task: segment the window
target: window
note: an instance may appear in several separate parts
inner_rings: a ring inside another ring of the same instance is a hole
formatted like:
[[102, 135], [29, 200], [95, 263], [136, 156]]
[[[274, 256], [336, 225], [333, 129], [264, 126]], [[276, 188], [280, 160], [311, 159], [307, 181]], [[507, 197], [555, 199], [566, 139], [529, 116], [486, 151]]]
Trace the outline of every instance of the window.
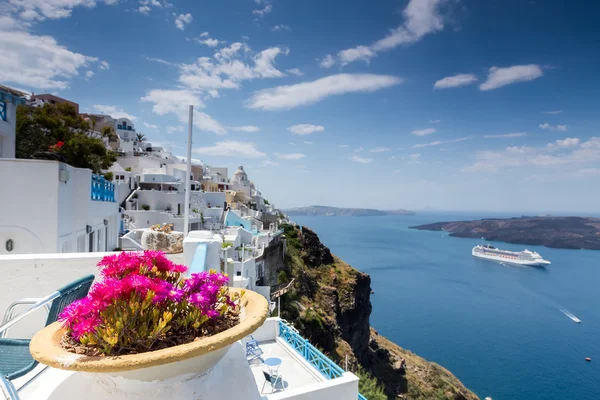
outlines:
[[7, 119], [7, 106], [6, 102], [0, 101], [0, 119], [4, 121], [8, 120]]

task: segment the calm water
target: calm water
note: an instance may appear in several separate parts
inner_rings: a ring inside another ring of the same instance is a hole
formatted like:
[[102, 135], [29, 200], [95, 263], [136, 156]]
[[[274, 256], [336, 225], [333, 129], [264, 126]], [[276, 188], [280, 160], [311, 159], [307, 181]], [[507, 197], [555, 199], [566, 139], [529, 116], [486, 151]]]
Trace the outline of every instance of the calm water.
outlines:
[[[600, 399], [600, 251], [563, 250], [527, 245], [553, 263], [546, 269], [510, 266], [472, 258], [470, 249], [481, 240], [443, 237], [442, 233], [412, 230], [408, 226], [431, 222], [488, 217], [499, 215], [423, 214], [415, 216], [379, 217], [292, 217], [297, 223], [313, 228], [332, 251], [354, 267], [371, 275], [373, 287], [371, 324], [382, 334], [402, 346], [451, 370], [467, 386], [481, 397], [492, 396], [494, 400], [595, 400]], [[502, 248], [521, 251], [526, 246], [490, 242]], [[561, 307], [584, 321], [578, 325], [561, 312]], [[591, 357], [593, 362], [585, 362], [584, 357]]]

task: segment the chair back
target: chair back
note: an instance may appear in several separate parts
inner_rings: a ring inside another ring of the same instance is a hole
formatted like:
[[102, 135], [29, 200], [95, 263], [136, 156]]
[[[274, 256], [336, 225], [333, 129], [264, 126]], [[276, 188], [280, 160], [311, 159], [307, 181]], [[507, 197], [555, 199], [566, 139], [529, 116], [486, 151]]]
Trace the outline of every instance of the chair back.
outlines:
[[88, 293], [94, 279], [94, 275], [90, 274], [70, 283], [56, 291], [60, 293], [59, 297], [53, 300], [47, 317], [46, 325], [50, 325], [58, 319], [58, 317], [66, 307], [75, 301], [85, 297]]
[[269, 382], [273, 381], [272, 380], [272, 376], [268, 373], [264, 371], [262, 371], [266, 380]]

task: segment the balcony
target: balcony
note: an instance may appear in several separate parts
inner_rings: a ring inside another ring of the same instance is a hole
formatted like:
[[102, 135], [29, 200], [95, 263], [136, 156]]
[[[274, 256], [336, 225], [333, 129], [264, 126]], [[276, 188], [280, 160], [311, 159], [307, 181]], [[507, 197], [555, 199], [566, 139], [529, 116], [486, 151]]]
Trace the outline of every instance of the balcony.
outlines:
[[98, 201], [115, 202], [115, 185], [107, 180], [103, 177], [92, 173], [91, 198], [93, 200]]
[[[322, 398], [339, 399], [353, 399], [366, 400], [366, 398], [358, 393], [358, 379], [354, 374], [345, 371], [312, 345], [292, 327], [279, 318], [268, 318], [263, 325], [253, 334], [263, 352], [262, 360], [273, 357], [278, 358], [282, 361], [278, 371], [283, 377], [283, 383], [273, 393], [269, 393], [270, 389], [266, 389], [266, 393], [261, 393], [263, 400], [302, 399]], [[258, 389], [261, 390], [265, 380], [263, 374], [266, 365], [256, 359], [250, 364]]]

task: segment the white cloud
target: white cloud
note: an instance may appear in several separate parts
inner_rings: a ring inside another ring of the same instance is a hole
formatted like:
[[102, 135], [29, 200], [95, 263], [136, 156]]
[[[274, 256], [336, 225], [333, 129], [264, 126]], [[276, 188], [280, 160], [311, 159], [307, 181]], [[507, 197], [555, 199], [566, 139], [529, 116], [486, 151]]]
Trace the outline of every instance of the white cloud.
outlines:
[[87, 70], [85, 74], [86, 80], [88, 80], [92, 77], [94, 76], [94, 72], [90, 70]]
[[[167, 7], [171, 7], [172, 5], [165, 0], [163, 5], [159, 0], [139, 0], [140, 5], [137, 10], [140, 13], [145, 15], [149, 15], [149, 14], [152, 9], [152, 7], [160, 8]], [[116, 2], [119, 0], [110, 0]]]
[[530, 64], [528, 65], [519, 65], [503, 68], [495, 67], [491, 67], [486, 81], [480, 85], [480, 90], [485, 91], [499, 88], [510, 84], [534, 80], [542, 76], [543, 72], [540, 65]]
[[421, 155], [420, 153], [414, 153], [409, 155], [409, 159], [415, 161], [420, 159]]
[[194, 41], [196, 41], [198, 43], [203, 44], [209, 47], [213, 48], [218, 46], [220, 42], [219, 41], [219, 40], [212, 38], [201, 39], [195, 38]]
[[191, 23], [193, 19], [192, 15], [189, 13], [185, 14], [181, 14], [177, 15], [178, 14], [173, 14], [175, 17], [175, 24], [178, 29], [183, 30], [185, 29], [185, 25]]
[[172, 63], [163, 59], [145, 56], [141, 56], [148, 61], [154, 62], [170, 66], [177, 66], [177, 64]]
[[254, 10], [251, 12], [258, 17], [264, 17], [264, 16], [272, 11], [272, 6], [269, 4], [267, 4], [264, 9], [260, 9]]
[[274, 31], [291, 31], [291, 29], [288, 25], [282, 24], [278, 24], [280, 25], [276, 25], [271, 29]]
[[313, 81], [261, 90], [254, 93], [251, 98], [247, 100], [246, 105], [249, 108], [267, 110], [289, 109], [304, 105], [312, 104], [322, 100], [330, 96], [356, 92], [372, 92], [384, 88], [400, 84], [403, 80], [394, 76], [387, 75], [365, 74], [339, 74], [329, 76]]
[[275, 156], [280, 159], [287, 160], [297, 160], [301, 159], [305, 157], [305, 154], [299, 153], [284, 153], [286, 154], [278, 153], [274, 153]]
[[289, 142], [289, 145], [293, 146], [297, 145], [293, 142]]
[[379, 153], [384, 152], [391, 151], [391, 149], [386, 147], [377, 147], [368, 151], [374, 153]]
[[522, 137], [527, 135], [527, 133], [525, 132], [518, 132], [514, 133], [502, 134], [488, 135], [484, 135], [484, 138], [509, 138]]
[[324, 68], [329, 68], [336, 64], [334, 63], [336, 62], [334, 58], [331, 54], [327, 54], [319, 63], [319, 65]]
[[[37, 36], [24, 31], [2, 31], [0, 35], [0, 82], [12, 83], [22, 85], [27, 88], [52, 89], [66, 89], [71, 79], [79, 74], [82, 69], [98, 61], [97, 58], [70, 51], [65, 47], [58, 44], [55, 39], [49, 36]], [[5, 28], [0, 26], [0, 30]]]
[[430, 33], [440, 31], [444, 28], [443, 19], [439, 11], [440, 6], [446, 0], [411, 0], [403, 12], [403, 15], [405, 19], [404, 23], [392, 31], [384, 38], [374, 43], [372, 47], [377, 51], [388, 50], [396, 47], [402, 44], [410, 44], [418, 41], [424, 36]]
[[421, 144], [417, 144], [410, 147], [412, 148], [422, 148], [441, 145], [443, 144], [460, 142], [472, 139], [472, 135], [467, 137], [463, 137], [449, 140], [441, 141], [437, 141]]
[[364, 158], [354, 155], [356, 156], [352, 156], [350, 159], [354, 162], [362, 164], [367, 164], [372, 162], [374, 160], [369, 158]]
[[99, 69], [104, 70], [108, 70], [110, 69], [110, 65], [109, 63], [105, 61], [101, 61], [99, 67]]
[[303, 73], [300, 69], [296, 68], [291, 68], [293, 69], [287, 69], [286, 72], [288, 72], [290, 74], [298, 76], [302, 76], [303, 74]]
[[551, 111], [541, 112], [541, 114], [543, 114], [554, 115], [559, 114], [563, 112], [563, 110], [555, 110]]
[[269, 160], [265, 160], [259, 164], [263, 167], [266, 166], [279, 166], [280, 164], [280, 163]]
[[557, 140], [553, 143], [549, 143], [546, 147], [550, 150], [562, 149], [574, 147], [578, 146], [580, 143], [580, 139], [578, 138], [568, 138], [561, 140]]
[[253, 64], [246, 64], [237, 58], [251, 51], [247, 44], [236, 42], [227, 47], [221, 48], [211, 57], [200, 57], [192, 64], [184, 64], [180, 66], [179, 82], [192, 89], [199, 90], [222, 89], [236, 89], [241, 87], [241, 82], [257, 78], [269, 78], [284, 77], [284, 73], [274, 67], [275, 59], [279, 54], [288, 54], [284, 50], [278, 47], [267, 48], [254, 55], [252, 59]]
[[208, 156], [213, 156], [249, 158], [263, 158], [266, 154], [258, 150], [256, 144], [250, 142], [228, 141], [221, 141], [223, 142], [218, 142], [213, 146], [194, 148], [193, 151], [198, 154]]
[[311, 145], [315, 144], [311, 141], [304, 141], [304, 144]]
[[346, 144], [339, 144], [338, 147], [343, 148], [347, 148], [350, 146]]
[[245, 126], [241, 126], [231, 127], [228, 128], [233, 131], [250, 132], [256, 132], [260, 131], [260, 128], [255, 126], [249, 125]]
[[472, 74], [460, 74], [452, 76], [446, 77], [435, 82], [434, 87], [436, 89], [444, 89], [458, 87], [462, 86], [469, 85], [477, 81], [477, 77]]
[[189, 109], [189, 105], [195, 106], [194, 115], [194, 125], [200, 129], [218, 134], [225, 134], [227, 131], [220, 123], [207, 114], [196, 110], [196, 108], [204, 108], [205, 106], [199, 95], [187, 89], [171, 90], [154, 89], [148, 92], [140, 101], [153, 103], [153, 112], [158, 115], [166, 115], [173, 112], [183, 124], [188, 122]]
[[[375, 42], [370, 46], [358, 46], [341, 51], [337, 54], [339, 62], [344, 65], [354, 61], [361, 60], [367, 62], [378, 53], [376, 52], [387, 51], [402, 45], [407, 45], [417, 42], [425, 36], [425, 35], [443, 30], [444, 26], [443, 16], [440, 13], [440, 6], [448, 1], [446, 0], [410, 0], [403, 12], [404, 22], [396, 28], [392, 30], [383, 38]], [[329, 56], [328, 62], [323, 65], [329, 67], [335, 64], [336, 60]]]
[[548, 123], [544, 123], [539, 125], [539, 128], [546, 130], [554, 131], [558, 131], [563, 132], [567, 130], [567, 125], [552, 125]]
[[146, 128], [151, 129], [157, 130], [158, 128], [158, 126], [153, 124], [150, 124], [146, 122], [143, 123], [143, 124]]
[[597, 165], [600, 161], [600, 137], [593, 137], [584, 142], [577, 138], [568, 138], [550, 143], [542, 147], [531, 147], [527, 146], [515, 147], [509, 147], [499, 151], [482, 151], [476, 153], [476, 162], [463, 170], [470, 172], [493, 172], [525, 167], [544, 168], [561, 167], [560, 172], [567, 172], [570, 165], [578, 169], [582, 165], [588, 164], [592, 166]]
[[280, 48], [276, 47], [272, 47], [261, 51], [254, 57], [254, 73], [259, 77], [264, 78], [281, 77], [285, 75], [280, 71], [275, 68], [273, 64], [277, 55], [283, 52]]
[[194, 116], [194, 126], [198, 127], [199, 129], [215, 133], [219, 135], [223, 135], [227, 132], [223, 126], [209, 115], [203, 112], [195, 111]]
[[410, 133], [417, 136], [424, 136], [432, 134], [438, 131], [434, 128], [426, 128], [424, 129], [414, 130]]
[[158, 115], [165, 115], [171, 113], [184, 116], [184, 120], [187, 121], [188, 110], [188, 106], [192, 105], [196, 108], [204, 108], [205, 106], [199, 96], [191, 91], [183, 89], [172, 90], [155, 89], [148, 92], [145, 96], [141, 98], [141, 101], [154, 103], [152, 111]]
[[375, 53], [368, 47], [364, 46], [356, 46], [358, 47], [343, 50], [338, 53], [338, 57], [342, 66], [344, 66], [352, 62], [359, 60], [363, 61], [368, 64], [371, 58], [375, 57]]
[[292, 132], [293, 135], [309, 135], [315, 132], [322, 132], [326, 129], [324, 127], [320, 125], [306, 124], [297, 124], [288, 128], [288, 131]]
[[118, 108], [114, 105], [102, 105], [96, 104], [92, 107], [98, 112], [104, 114], [109, 115], [113, 118], [117, 119], [122, 118], [126, 118], [132, 121], [136, 121], [136, 117], [127, 113], [122, 109]]
[[429, 120], [429, 123], [439, 123], [442, 121], [438, 119], [436, 120]]
[[184, 132], [185, 128], [184, 126], [180, 125], [178, 126], [168, 126], [167, 128], [167, 132], [168, 134], [172, 134], [180, 132]]
[[[42, 21], [48, 19], [61, 19], [70, 17], [74, 8], [82, 6], [89, 8], [95, 7], [99, 4], [113, 5], [117, 3], [117, 0], [25, 0], [11, 0], [2, 4], [2, 11], [8, 14], [12, 14], [15, 19], [21, 19], [20, 25], [29, 26], [35, 22]], [[11, 26], [0, 24], [0, 28], [8, 28]]]

